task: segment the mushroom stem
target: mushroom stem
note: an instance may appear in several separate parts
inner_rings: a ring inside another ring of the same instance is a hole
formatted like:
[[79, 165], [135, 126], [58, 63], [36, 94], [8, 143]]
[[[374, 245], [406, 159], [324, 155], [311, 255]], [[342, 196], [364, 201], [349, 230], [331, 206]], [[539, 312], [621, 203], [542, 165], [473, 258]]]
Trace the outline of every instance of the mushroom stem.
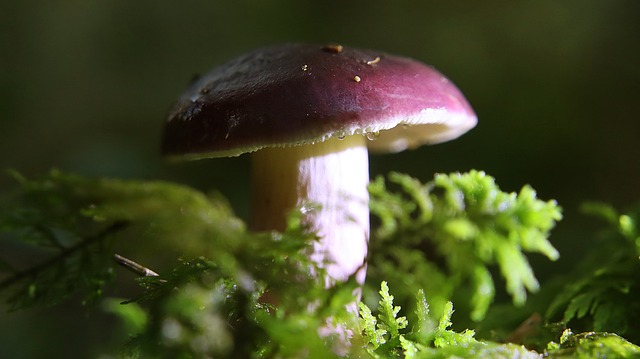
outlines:
[[325, 286], [330, 287], [333, 283], [346, 281], [350, 276], [354, 276], [359, 284], [363, 284], [366, 273], [366, 258], [369, 233], [369, 217], [367, 185], [369, 180], [368, 165], [368, 155], [364, 136], [354, 135], [341, 139], [335, 138], [313, 144], [292, 147], [266, 148], [252, 154], [253, 186], [253, 209], [252, 230], [284, 230], [287, 213], [297, 207], [303, 211], [305, 225], [320, 238], [314, 244], [310, 258], [315, 263], [326, 271]]

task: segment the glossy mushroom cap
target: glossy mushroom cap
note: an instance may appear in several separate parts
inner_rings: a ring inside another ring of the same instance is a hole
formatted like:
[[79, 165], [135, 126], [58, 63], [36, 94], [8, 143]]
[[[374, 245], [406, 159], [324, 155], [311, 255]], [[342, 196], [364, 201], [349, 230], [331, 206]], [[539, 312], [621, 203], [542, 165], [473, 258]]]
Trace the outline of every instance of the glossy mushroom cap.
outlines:
[[235, 156], [267, 147], [291, 146], [322, 141], [329, 138], [363, 134], [373, 140], [367, 143], [371, 150], [381, 152], [395, 152], [425, 144], [442, 142], [458, 137], [476, 125], [477, 119], [471, 107], [456, 86], [433, 68], [414, 60], [370, 50], [363, 50], [335, 45], [286, 44], [259, 49], [239, 57], [221, 66], [194, 82], [180, 98], [170, 112], [165, 128], [162, 146], [163, 154], [169, 157], [198, 158]]

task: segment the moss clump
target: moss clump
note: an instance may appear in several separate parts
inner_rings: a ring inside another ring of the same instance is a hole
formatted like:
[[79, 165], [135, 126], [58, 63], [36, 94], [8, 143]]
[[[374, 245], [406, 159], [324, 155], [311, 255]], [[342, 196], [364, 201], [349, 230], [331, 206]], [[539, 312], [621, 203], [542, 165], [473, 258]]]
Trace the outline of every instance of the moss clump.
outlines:
[[[103, 308], [122, 317], [133, 337], [119, 356], [128, 358], [149, 357], [186, 358], [226, 357], [231, 358], [336, 358], [337, 347], [344, 356], [366, 358], [585, 357], [634, 357], [640, 349], [616, 335], [603, 333], [570, 334], [536, 343], [537, 352], [518, 345], [477, 338], [473, 330], [452, 330], [453, 300], [460, 314], [480, 322], [494, 300], [495, 272], [503, 274], [506, 289], [516, 304], [523, 304], [527, 294], [540, 288], [525, 254], [538, 252], [555, 261], [559, 256], [547, 237], [562, 213], [554, 201], [540, 201], [528, 185], [517, 193], [503, 193], [490, 176], [476, 170], [465, 174], [438, 175], [427, 184], [398, 173], [371, 182], [371, 210], [374, 217], [369, 263], [369, 275], [358, 318], [346, 310], [357, 284], [351, 280], [328, 290], [308, 273], [313, 265], [303, 254], [316, 238], [306, 230], [300, 213], [292, 213], [285, 232], [250, 233], [220, 196], [206, 194], [173, 183], [86, 178], [54, 171], [42, 179], [28, 180], [16, 175], [20, 188], [3, 202], [0, 217], [0, 265], [2, 294], [13, 309], [56, 304], [74, 295], [88, 304], [104, 296], [116, 283], [114, 253], [122, 254], [154, 269], [159, 275], [138, 277], [140, 290], [118, 307], [111, 298]], [[636, 289], [637, 216], [615, 214], [618, 235], [626, 246], [597, 270], [568, 285], [548, 311], [563, 314], [565, 320], [588, 319], [606, 330], [615, 317], [611, 293], [630, 294]], [[17, 250], [41, 259], [30, 263], [15, 260], [10, 254]], [[343, 328], [328, 335], [320, 333], [329, 326]]]

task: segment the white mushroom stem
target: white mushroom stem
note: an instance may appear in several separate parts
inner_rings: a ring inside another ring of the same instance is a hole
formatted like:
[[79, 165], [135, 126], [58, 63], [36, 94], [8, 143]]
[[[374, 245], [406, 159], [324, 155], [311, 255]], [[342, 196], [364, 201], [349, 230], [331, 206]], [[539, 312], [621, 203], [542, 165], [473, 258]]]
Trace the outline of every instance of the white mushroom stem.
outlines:
[[284, 230], [286, 215], [297, 207], [303, 209], [304, 220], [309, 229], [319, 235], [319, 240], [314, 245], [310, 258], [320, 267], [326, 270], [327, 276], [324, 280], [327, 287], [337, 282], [343, 282], [353, 275], [361, 285], [364, 281], [366, 273], [365, 261], [369, 234], [369, 217], [367, 185], [369, 180], [368, 157], [365, 136], [355, 135], [340, 139], [334, 138], [314, 144], [282, 148], [268, 148], [255, 152], [252, 159], [253, 175], [253, 208], [252, 229], [257, 230]]

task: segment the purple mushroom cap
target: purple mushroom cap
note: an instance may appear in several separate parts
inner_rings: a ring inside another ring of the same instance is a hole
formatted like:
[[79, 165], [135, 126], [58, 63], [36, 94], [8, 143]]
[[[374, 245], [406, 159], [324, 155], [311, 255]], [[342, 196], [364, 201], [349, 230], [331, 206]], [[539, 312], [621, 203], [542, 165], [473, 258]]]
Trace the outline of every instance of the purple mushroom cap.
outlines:
[[169, 157], [198, 158], [235, 156], [267, 147], [294, 146], [357, 134], [367, 135], [373, 141], [367, 141], [368, 149], [379, 152], [396, 152], [426, 144], [446, 141], [458, 137], [476, 125], [477, 118], [470, 105], [455, 85], [433, 68], [412, 59], [390, 55], [377, 51], [357, 49], [338, 45], [285, 44], [263, 48], [250, 52], [214, 69], [194, 82], [173, 106], [165, 126], [162, 147], [163, 154]]

